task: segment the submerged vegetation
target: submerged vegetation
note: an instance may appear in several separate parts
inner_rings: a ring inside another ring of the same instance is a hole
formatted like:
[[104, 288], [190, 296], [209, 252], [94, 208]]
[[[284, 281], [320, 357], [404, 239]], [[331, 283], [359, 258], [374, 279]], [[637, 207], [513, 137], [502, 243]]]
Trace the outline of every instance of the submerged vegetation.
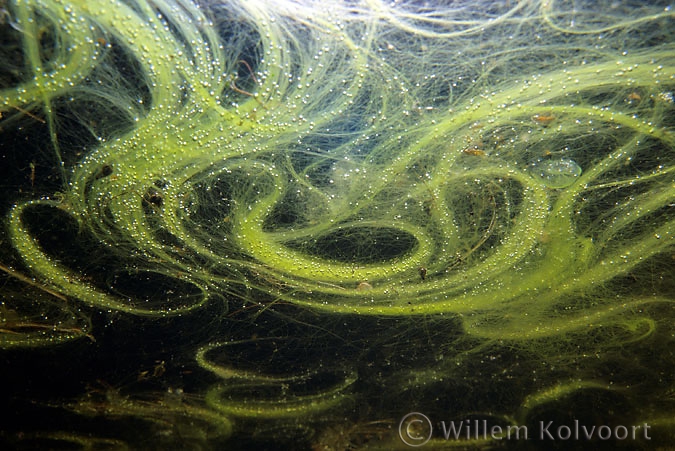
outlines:
[[[423, 412], [435, 421], [478, 420], [492, 426], [533, 426], [545, 421], [616, 426], [649, 424], [652, 441], [628, 440], [610, 444], [649, 448], [669, 443], [675, 434], [673, 319], [675, 248], [675, 14], [668, 5], [551, 1], [493, 2], [348, 2], [136, 0], [17, 0], [1, 3], [0, 139], [4, 165], [0, 341], [8, 385], [23, 388], [5, 396], [17, 417], [3, 429], [2, 441], [13, 446], [147, 448], [189, 445], [195, 449], [273, 444], [296, 449], [406, 448], [398, 435], [399, 421], [409, 411]], [[504, 437], [465, 436], [460, 442], [433, 435], [433, 446], [492, 448]], [[31, 419], [56, 412], [68, 416], [48, 429]]]

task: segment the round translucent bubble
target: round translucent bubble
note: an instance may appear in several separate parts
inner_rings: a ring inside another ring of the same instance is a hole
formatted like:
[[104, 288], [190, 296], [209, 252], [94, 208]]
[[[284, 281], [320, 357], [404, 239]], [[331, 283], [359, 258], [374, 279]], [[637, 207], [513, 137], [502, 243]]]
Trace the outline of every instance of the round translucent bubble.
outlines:
[[564, 158], [555, 160], [545, 159], [539, 159], [531, 164], [530, 167], [532, 174], [541, 179], [544, 184], [550, 188], [564, 188], [570, 186], [582, 173], [581, 167], [574, 161], [570, 159]]

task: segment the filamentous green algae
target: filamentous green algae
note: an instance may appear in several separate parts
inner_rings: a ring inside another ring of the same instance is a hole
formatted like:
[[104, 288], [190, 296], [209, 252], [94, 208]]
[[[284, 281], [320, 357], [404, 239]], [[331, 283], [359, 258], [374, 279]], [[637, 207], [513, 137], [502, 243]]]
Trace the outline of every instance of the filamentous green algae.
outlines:
[[[389, 449], [409, 446], [492, 448], [512, 438], [485, 428], [535, 430], [539, 423], [600, 425], [619, 432], [637, 425], [652, 435], [577, 438], [601, 446], [649, 449], [673, 441], [673, 268], [675, 260], [674, 14], [670, 5], [555, 1], [493, 2], [344, 2], [136, 0], [15, 0], [0, 4], [0, 136], [4, 167], [0, 339], [9, 384], [20, 389], [10, 403], [18, 414], [2, 433], [4, 444], [21, 447], [207, 448], [269, 446], [293, 449]], [[456, 436], [439, 432], [454, 420], [481, 425]], [[571, 440], [559, 435], [529, 437], [536, 448]], [[49, 426], [35, 418], [55, 412], [72, 419]], [[46, 373], [56, 377], [64, 392], [49, 391]]]

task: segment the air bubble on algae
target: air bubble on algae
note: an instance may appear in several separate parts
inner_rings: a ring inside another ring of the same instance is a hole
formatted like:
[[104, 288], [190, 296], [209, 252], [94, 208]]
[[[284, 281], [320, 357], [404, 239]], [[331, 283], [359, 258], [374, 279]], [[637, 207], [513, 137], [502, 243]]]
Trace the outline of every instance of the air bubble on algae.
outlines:
[[562, 159], [550, 160], [539, 159], [530, 165], [530, 170], [533, 175], [540, 179], [548, 187], [554, 189], [565, 188], [573, 184], [582, 173], [582, 169], [573, 159], [563, 158]]

